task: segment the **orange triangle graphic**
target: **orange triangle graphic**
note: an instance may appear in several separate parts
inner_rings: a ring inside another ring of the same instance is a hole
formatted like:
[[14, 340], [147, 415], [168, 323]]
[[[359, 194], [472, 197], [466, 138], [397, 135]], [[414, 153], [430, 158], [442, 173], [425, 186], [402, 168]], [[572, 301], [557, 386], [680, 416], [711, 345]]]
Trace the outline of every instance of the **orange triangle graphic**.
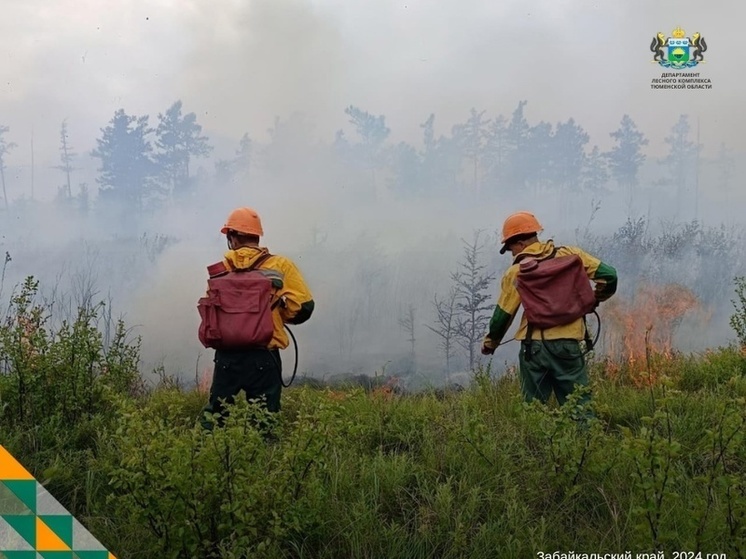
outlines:
[[60, 537], [49, 528], [41, 519], [37, 517], [36, 522], [36, 550], [41, 552], [44, 551], [71, 551], [69, 547], [64, 543]]
[[109, 553], [109, 559], [118, 559], [111, 553]]
[[34, 480], [33, 476], [0, 444], [0, 480]]

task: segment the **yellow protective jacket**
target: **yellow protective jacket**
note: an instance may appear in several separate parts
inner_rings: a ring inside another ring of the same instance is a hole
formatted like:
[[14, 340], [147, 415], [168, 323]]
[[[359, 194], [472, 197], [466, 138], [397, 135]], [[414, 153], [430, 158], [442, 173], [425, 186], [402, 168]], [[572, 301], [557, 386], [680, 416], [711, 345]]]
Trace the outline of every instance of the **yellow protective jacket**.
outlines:
[[[280, 280], [282, 287], [275, 290], [274, 296], [284, 300], [284, 305], [277, 306], [273, 311], [274, 334], [268, 349], [286, 349], [290, 342], [284, 324], [300, 324], [308, 320], [313, 312], [315, 305], [312, 295], [304, 280], [300, 271], [290, 259], [279, 255], [272, 255], [260, 263], [256, 269], [262, 271], [269, 279]], [[267, 248], [261, 247], [242, 247], [235, 250], [230, 250], [225, 253], [223, 263], [230, 271], [250, 267], [256, 260], [269, 252]]]
[[[519, 268], [519, 260], [526, 255], [541, 257], [548, 257], [556, 247], [551, 239], [545, 242], [535, 242], [513, 258], [513, 263], [504, 274], [501, 281], [501, 288], [496, 307], [490, 322], [489, 331], [482, 342], [484, 346], [493, 349], [497, 347], [512, 324], [521, 303], [520, 296], [515, 284]], [[559, 246], [557, 250], [556, 257], [576, 254], [581, 258], [588, 276], [595, 284], [596, 301], [603, 302], [616, 293], [617, 283], [617, 271], [594, 256], [575, 246]], [[532, 334], [532, 339], [540, 341], [543, 332], [544, 339], [568, 339], [583, 340], [586, 332], [582, 317], [568, 324], [542, 330], [536, 329]], [[523, 314], [514, 339], [525, 340], [527, 336], [527, 321]]]

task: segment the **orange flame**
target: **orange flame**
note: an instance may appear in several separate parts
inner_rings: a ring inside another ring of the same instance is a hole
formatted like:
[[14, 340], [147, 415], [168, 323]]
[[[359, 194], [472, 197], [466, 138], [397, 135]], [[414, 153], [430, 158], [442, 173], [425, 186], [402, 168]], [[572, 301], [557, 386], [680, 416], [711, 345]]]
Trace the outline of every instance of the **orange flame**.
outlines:
[[208, 394], [210, 390], [212, 382], [213, 372], [211, 368], [204, 368], [201, 374], [198, 378], [196, 390], [202, 394]]
[[342, 391], [337, 390], [327, 389], [326, 393], [328, 398], [333, 401], [344, 401], [349, 397], [349, 393]]
[[26, 359], [34, 358], [39, 356], [40, 352], [38, 348], [34, 346], [33, 338], [40, 329], [40, 325], [33, 318], [23, 315], [18, 315], [16, 319], [20, 332], [20, 336], [19, 341], [20, 349]]
[[650, 369], [650, 358], [654, 356], [669, 360], [673, 358], [674, 350], [673, 338], [685, 315], [692, 311], [701, 310], [700, 302], [691, 290], [678, 284], [655, 285], [643, 284], [638, 289], [631, 301], [618, 298], [610, 300], [603, 310], [603, 318], [608, 325], [606, 338], [609, 360], [606, 373], [613, 378], [618, 376], [623, 368], [628, 371], [633, 382], [637, 385], [655, 382], [657, 376]]
[[395, 395], [395, 390], [399, 385], [399, 381], [398, 377], [391, 377], [381, 386], [376, 388], [371, 391], [371, 396], [376, 399], [385, 400], [391, 400]]

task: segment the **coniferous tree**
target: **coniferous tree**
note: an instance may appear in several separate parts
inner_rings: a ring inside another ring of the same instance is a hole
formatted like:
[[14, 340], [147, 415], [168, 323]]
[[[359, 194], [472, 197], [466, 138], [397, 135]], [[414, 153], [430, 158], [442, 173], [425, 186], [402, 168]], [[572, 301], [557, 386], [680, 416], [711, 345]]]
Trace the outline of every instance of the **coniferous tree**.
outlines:
[[595, 194], [603, 191], [609, 179], [609, 174], [606, 159], [600, 151], [598, 146], [594, 146], [590, 154], [586, 157], [581, 179], [582, 187], [585, 192]]
[[468, 354], [470, 369], [474, 367], [476, 356], [477, 346], [487, 330], [494, 307], [489, 301], [491, 297], [489, 290], [496, 276], [486, 273], [486, 267], [480, 260], [485, 247], [480, 239], [481, 231], [475, 231], [472, 242], [463, 241], [464, 245], [464, 259], [460, 264], [460, 269], [451, 275], [457, 292], [456, 309], [456, 341]]
[[408, 305], [406, 313], [403, 313], [398, 320], [398, 324], [402, 327], [408, 336], [407, 340], [410, 344], [410, 364], [412, 372], [416, 372], [417, 367], [416, 356], [416, 309], [413, 304]]
[[158, 170], [153, 158], [153, 149], [148, 136], [155, 131], [148, 126], [148, 115], [139, 117], [126, 114], [123, 109], [118, 109], [106, 128], [102, 128], [102, 136], [97, 141], [97, 148], [90, 153], [94, 157], [100, 159], [101, 164], [97, 181], [101, 198], [117, 205], [125, 212], [133, 212], [137, 215], [142, 214], [148, 201], [161, 191], [154, 180]]
[[443, 197], [458, 195], [457, 190], [458, 179], [461, 163], [461, 155], [455, 140], [451, 138], [442, 137], [436, 138], [434, 129], [435, 115], [431, 114], [425, 122], [419, 125], [423, 132], [423, 139], [424, 149], [421, 155], [421, 179], [423, 191], [428, 195], [437, 195]]
[[633, 198], [635, 189], [639, 181], [639, 171], [646, 158], [642, 148], [648, 144], [649, 140], [638, 130], [636, 125], [629, 115], [625, 114], [622, 119], [619, 128], [609, 135], [615, 139], [616, 144], [606, 155], [611, 175], [621, 187], [627, 190], [630, 203]]
[[668, 155], [661, 161], [669, 170], [668, 181], [674, 185], [676, 215], [681, 209], [681, 205], [685, 201], [687, 193], [696, 182], [697, 160], [701, 147], [690, 139], [691, 129], [687, 115], [681, 115], [671, 129], [669, 134], [664, 140], [669, 147]]
[[513, 189], [522, 189], [528, 186], [532, 162], [532, 158], [529, 147], [530, 143], [530, 132], [531, 128], [524, 114], [524, 108], [528, 101], [522, 100], [514, 111], [508, 124], [505, 137], [508, 149], [507, 181]]
[[585, 148], [591, 137], [571, 117], [567, 122], [559, 123], [556, 128], [553, 140], [553, 178], [563, 192], [579, 192], [582, 187], [582, 176], [586, 161]]
[[159, 122], [155, 131], [156, 135], [156, 146], [159, 151], [156, 157], [162, 181], [170, 188], [172, 194], [181, 195], [188, 193], [192, 187], [190, 171], [190, 164], [193, 158], [204, 157], [210, 154], [213, 148], [209, 144], [209, 139], [202, 134], [202, 127], [197, 123], [195, 113], [182, 114], [182, 102], [179, 100], [172, 104], [166, 112], [157, 114]]
[[502, 114], [496, 118], [492, 120], [488, 129], [485, 147], [484, 162], [485, 166], [486, 182], [490, 191], [494, 195], [498, 195], [506, 191], [506, 185], [507, 167], [509, 159], [510, 151], [507, 137], [508, 133], [508, 125], [507, 120]]
[[525, 166], [523, 173], [527, 183], [531, 186], [536, 194], [551, 184], [554, 167], [553, 139], [554, 135], [551, 124], [543, 121], [529, 128], [526, 151], [522, 158]]
[[446, 366], [446, 375], [449, 375], [451, 370], [451, 360], [455, 355], [457, 331], [457, 310], [456, 305], [459, 293], [454, 285], [449, 291], [445, 299], [439, 299], [436, 293], [433, 299], [433, 305], [436, 312], [435, 326], [431, 326], [427, 325], [427, 328], [433, 332], [440, 338], [439, 343], [439, 347], [445, 360]]
[[583, 176], [586, 164], [586, 156], [585, 147], [591, 137], [571, 118], [564, 122], [558, 123], [552, 138], [551, 160], [551, 179], [557, 190], [560, 211], [565, 218], [571, 218], [574, 209], [578, 203], [578, 196], [583, 190]]
[[390, 133], [390, 129], [385, 125], [385, 118], [382, 114], [377, 116], [352, 105], [345, 109], [345, 114], [349, 117], [349, 121], [354, 127], [356, 132], [360, 139], [360, 143], [352, 145], [352, 149], [348, 153], [352, 156], [354, 161], [364, 169], [369, 174], [371, 182], [371, 192], [374, 198], [377, 196], [377, 171], [384, 166], [386, 153], [384, 145]]
[[723, 191], [728, 190], [735, 166], [735, 160], [732, 152], [723, 141], [720, 146], [715, 164], [717, 166], [718, 178], [717, 185]]
[[13, 148], [17, 147], [17, 144], [13, 142], [7, 142], [4, 137], [7, 132], [9, 132], [9, 127], [4, 125], [0, 125], [0, 182], [2, 185], [4, 201], [6, 210], [9, 209], [9, 204], [6, 187], [5, 168], [5, 157]]
[[64, 197], [68, 200], [72, 199], [71, 176], [73, 170], [76, 170], [73, 166], [73, 159], [77, 156], [69, 142], [67, 124], [66, 119], [62, 121], [60, 133], [60, 164], [54, 168], [62, 171], [65, 175], [65, 183], [63, 187]]
[[408, 198], [424, 194], [420, 175], [421, 165], [421, 161], [420, 156], [415, 148], [409, 144], [404, 142], [400, 142], [390, 150], [390, 158], [393, 175], [389, 181], [389, 185], [390, 189], [400, 196]]
[[473, 107], [470, 112], [470, 117], [465, 123], [455, 125], [452, 130], [452, 136], [459, 147], [463, 158], [466, 159], [468, 172], [474, 193], [478, 199], [480, 192], [480, 164], [488, 134], [487, 126], [489, 125], [491, 119], [484, 119], [485, 110], [478, 112]]
[[234, 157], [226, 160], [220, 160], [215, 164], [216, 170], [216, 177], [219, 183], [224, 184], [238, 182], [243, 183], [247, 182], [252, 163], [253, 153], [253, 143], [248, 134], [246, 132], [239, 141], [239, 145], [235, 153]]

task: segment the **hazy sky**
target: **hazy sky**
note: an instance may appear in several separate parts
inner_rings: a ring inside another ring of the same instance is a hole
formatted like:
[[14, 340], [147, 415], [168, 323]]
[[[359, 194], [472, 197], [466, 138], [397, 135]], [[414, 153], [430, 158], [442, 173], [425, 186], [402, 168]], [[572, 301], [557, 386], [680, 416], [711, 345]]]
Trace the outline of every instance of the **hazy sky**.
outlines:
[[[529, 100], [525, 112], [532, 125], [543, 119], [554, 124], [574, 116], [603, 150], [611, 146], [609, 135], [628, 112], [650, 140], [648, 155], [663, 155], [663, 139], [682, 112], [699, 121], [706, 155], [712, 155], [722, 140], [744, 155], [746, 115], [739, 103], [745, 92], [738, 42], [746, 8], [737, 2], [540, 0], [365, 0], [55, 0], [0, 0], [0, 124], [11, 127], [6, 139], [19, 145], [8, 157], [8, 195], [13, 199], [28, 191], [33, 130], [37, 198], [51, 198], [62, 178], [57, 170], [60, 122], [68, 118], [70, 142], [79, 154], [88, 153], [117, 108], [152, 119], [179, 98], [187, 112], [194, 111], [217, 150], [215, 157], [229, 157], [244, 132], [263, 142], [274, 119], [300, 110], [312, 117], [317, 135], [329, 141], [346, 124], [345, 107], [352, 104], [387, 118], [392, 141], [421, 142], [420, 124], [435, 112], [437, 134], [450, 134], [452, 124], [466, 120], [471, 107], [487, 111], [486, 117], [509, 116], [520, 100]], [[205, 202], [198, 211], [172, 212], [163, 228], [178, 235], [197, 221], [208, 235], [200, 246], [180, 244], [168, 254], [130, 312], [156, 350], [193, 359], [184, 342], [196, 349], [194, 300], [204, 287], [204, 267], [224, 246], [217, 226], [230, 205], [250, 203], [262, 208], [271, 247], [298, 249], [314, 225], [340, 229], [338, 236], [353, 239], [362, 230], [380, 233], [380, 214], [362, 216], [364, 207], [342, 212], [328, 206], [300, 171], [288, 187], [304, 195], [303, 204], [286, 204], [288, 192], [279, 195], [272, 186], [248, 193], [243, 187]], [[704, 35], [709, 48], [698, 71], [714, 83], [711, 91], [652, 91], [649, 83], [663, 71], [652, 60], [649, 44], [658, 31], [668, 36], [676, 26]], [[444, 229], [436, 199], [389, 214], [385, 232], [395, 238]], [[501, 218], [521, 201], [510, 198], [493, 207], [471, 208], [445, 224], [455, 236], [467, 235], [472, 227], [498, 228]], [[577, 224], [564, 222], [550, 200], [530, 200], [552, 235], [560, 223], [570, 232]], [[334, 318], [321, 313], [314, 331], [326, 335]], [[309, 276], [314, 286], [327, 285], [326, 268]], [[162, 327], [162, 316], [171, 322], [177, 312], [182, 331]], [[729, 210], [741, 221], [740, 202], [727, 201]], [[446, 280], [450, 261], [434, 254]], [[586, 206], [577, 210], [578, 224], [588, 221]], [[18, 275], [34, 269], [14, 260]], [[58, 231], [72, 228], [63, 222], [48, 239], [58, 241]], [[619, 213], [620, 208], [608, 203], [602, 211]], [[319, 293], [321, 308], [335, 307]], [[96, 162], [83, 158], [77, 164], [91, 166]], [[178, 291], [173, 288], [173, 277], [181, 278]], [[287, 166], [299, 165], [289, 153]], [[276, 226], [291, 221], [293, 229]]]
[[[0, 123], [12, 127], [8, 139], [20, 145], [8, 158], [8, 165], [28, 166], [32, 128], [37, 166], [56, 165], [60, 121], [68, 117], [72, 145], [81, 153], [93, 149], [100, 130], [120, 107], [132, 114], [156, 116], [177, 99], [183, 99], [185, 111], [195, 111], [209, 136], [234, 143], [246, 131], [261, 140], [274, 118], [299, 110], [313, 116], [318, 135], [328, 138], [346, 124], [343, 109], [351, 103], [386, 117], [394, 139], [420, 140], [420, 124], [434, 111], [438, 133], [449, 133], [452, 123], [465, 119], [471, 106], [487, 110], [488, 116], [510, 113], [521, 98], [530, 101], [525, 110], [530, 121], [576, 119], [591, 133], [592, 141], [605, 148], [623, 113], [629, 113], [651, 140], [651, 150], [660, 151], [668, 128], [682, 111], [700, 119], [702, 141], [712, 148], [722, 140], [743, 151], [746, 114], [738, 105], [745, 92], [738, 40], [746, 7], [736, 2], [646, 1], [528, 0], [497, 2], [470, 0], [223, 0], [216, 2], [189, 0], [3, 0], [0, 27]], [[650, 80], [662, 71], [652, 60], [649, 43], [658, 30], [667, 35], [679, 24], [689, 36], [697, 30], [706, 38], [709, 47], [699, 71], [714, 82], [711, 91], [650, 91]]]

